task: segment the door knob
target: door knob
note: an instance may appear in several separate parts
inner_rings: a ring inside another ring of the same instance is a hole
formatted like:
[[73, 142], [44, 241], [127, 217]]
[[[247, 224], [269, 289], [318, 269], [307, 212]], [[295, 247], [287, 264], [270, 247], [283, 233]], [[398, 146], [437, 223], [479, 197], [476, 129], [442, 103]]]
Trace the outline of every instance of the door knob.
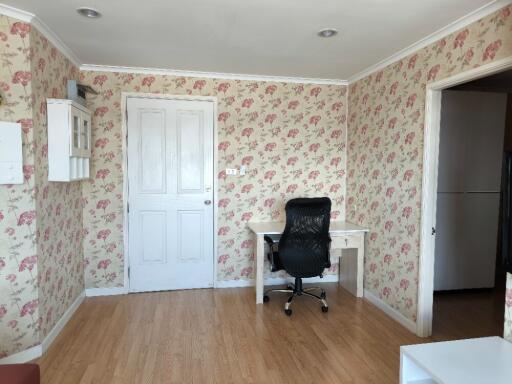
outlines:
[[211, 204], [211, 200], [205, 200], [204, 203], [206, 205], [210, 205]]

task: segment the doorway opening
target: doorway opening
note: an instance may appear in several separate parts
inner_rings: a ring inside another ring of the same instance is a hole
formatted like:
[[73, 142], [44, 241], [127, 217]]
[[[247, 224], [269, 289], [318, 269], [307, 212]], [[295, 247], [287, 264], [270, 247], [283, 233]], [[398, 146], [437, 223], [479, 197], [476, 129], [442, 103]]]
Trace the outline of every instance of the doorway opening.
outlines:
[[504, 154], [512, 149], [512, 143], [507, 143], [512, 136], [512, 117], [506, 110], [512, 111], [512, 99], [508, 92], [512, 92], [512, 70], [442, 90], [436, 210], [436, 237], [434, 271], [434, 300], [432, 338], [441, 340], [503, 335], [506, 272], [503, 267], [501, 248], [503, 214], [502, 183], [508, 183], [509, 176], [503, 173]]
[[418, 336], [446, 339], [498, 335], [502, 336], [505, 301], [505, 282], [506, 276], [501, 249], [502, 201], [502, 163], [506, 153], [507, 131], [512, 129], [512, 63], [512, 57], [430, 84], [427, 88], [426, 117], [425, 124], [421, 230], [417, 332]]

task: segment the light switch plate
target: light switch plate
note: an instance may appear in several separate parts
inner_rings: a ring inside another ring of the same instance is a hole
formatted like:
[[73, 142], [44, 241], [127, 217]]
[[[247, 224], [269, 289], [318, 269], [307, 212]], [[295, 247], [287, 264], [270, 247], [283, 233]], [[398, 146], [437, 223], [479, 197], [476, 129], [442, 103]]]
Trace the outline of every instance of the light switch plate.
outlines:
[[0, 122], [0, 184], [23, 184], [23, 176], [22, 139], [21, 123]]

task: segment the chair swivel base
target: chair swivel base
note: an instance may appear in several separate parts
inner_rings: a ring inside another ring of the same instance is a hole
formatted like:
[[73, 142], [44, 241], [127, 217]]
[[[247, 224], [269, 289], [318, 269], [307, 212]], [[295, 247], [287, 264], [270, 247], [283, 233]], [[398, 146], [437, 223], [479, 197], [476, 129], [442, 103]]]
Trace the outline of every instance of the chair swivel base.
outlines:
[[[293, 300], [296, 296], [307, 296], [315, 298], [320, 301], [321, 301], [322, 305], [321, 309], [323, 313], [328, 312], [328, 305], [326, 299], [326, 292], [322, 288], [318, 287], [313, 287], [303, 288], [301, 278], [295, 278], [295, 284], [291, 284], [285, 289], [271, 289], [267, 290], [264, 294], [263, 300], [266, 304], [270, 299], [268, 294], [272, 292], [276, 292], [287, 293], [291, 294], [288, 299], [284, 306], [284, 311], [286, 315], [291, 316], [292, 310], [290, 307]], [[320, 290], [320, 295], [313, 294], [311, 292], [316, 290]]]

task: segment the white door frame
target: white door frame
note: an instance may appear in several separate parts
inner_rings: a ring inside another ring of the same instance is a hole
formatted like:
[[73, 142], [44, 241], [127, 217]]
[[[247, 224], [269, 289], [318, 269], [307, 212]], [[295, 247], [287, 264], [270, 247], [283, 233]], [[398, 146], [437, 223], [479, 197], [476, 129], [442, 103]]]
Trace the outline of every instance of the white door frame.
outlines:
[[213, 256], [213, 287], [217, 288], [217, 282], [218, 224], [218, 209], [217, 205], [218, 199], [218, 182], [217, 178], [218, 170], [218, 137], [217, 110], [218, 104], [217, 97], [211, 96], [178, 95], [130, 92], [122, 92], [121, 97], [122, 124], [123, 182], [123, 216], [124, 214], [123, 227], [124, 261], [124, 288], [126, 292], [130, 292], [130, 283], [128, 274], [128, 270], [130, 261], [129, 254], [129, 245], [128, 194], [128, 167], [127, 144], [127, 136], [128, 132], [127, 127], [127, 99], [132, 98], [161, 99], [187, 101], [208, 101], [213, 103], [213, 109], [214, 113], [213, 120], [213, 176]]
[[435, 237], [432, 230], [436, 225], [437, 186], [438, 172], [439, 143], [441, 112], [441, 102], [442, 90], [467, 82], [507, 70], [512, 68], [512, 56], [469, 70], [427, 85], [426, 90], [424, 135], [421, 216], [420, 249], [418, 283], [418, 297], [416, 334], [421, 337], [429, 337], [432, 333], [434, 273]]

